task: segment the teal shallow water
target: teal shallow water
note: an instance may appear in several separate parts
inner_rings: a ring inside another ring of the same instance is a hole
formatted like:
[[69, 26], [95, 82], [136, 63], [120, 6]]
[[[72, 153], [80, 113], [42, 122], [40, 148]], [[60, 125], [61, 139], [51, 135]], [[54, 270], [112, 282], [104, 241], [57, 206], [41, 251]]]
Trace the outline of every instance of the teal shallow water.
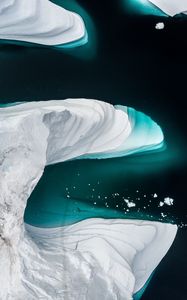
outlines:
[[135, 14], [152, 15], [163, 17], [163, 16], [166, 17], [168, 16], [157, 7], [147, 0], [131, 0], [125, 1], [127, 0], [121, 0], [122, 2], [122, 7], [126, 10], [127, 10], [131, 13]]
[[134, 293], [133, 300], [140, 300], [141, 299], [143, 295], [151, 280], [154, 274], [154, 272], [153, 272], [145, 284], [142, 288], [143, 289], [139, 290], [135, 295]]
[[[168, 171], [163, 169], [167, 167], [163, 163], [163, 157], [165, 154], [161, 152], [143, 155], [103, 160], [78, 160], [66, 162], [46, 167], [43, 175], [28, 201], [27, 207], [25, 213], [25, 222], [35, 226], [47, 227], [60, 226], [73, 223], [84, 219], [90, 217], [121, 218], [133, 218], [168, 221], [175, 221], [175, 211], [174, 206], [168, 207], [158, 207], [159, 203], [164, 197], [168, 196], [161, 186], [160, 179], [160, 174]], [[154, 193], [158, 193], [158, 197], [154, 198]], [[161, 214], [164, 213], [164, 218]]]

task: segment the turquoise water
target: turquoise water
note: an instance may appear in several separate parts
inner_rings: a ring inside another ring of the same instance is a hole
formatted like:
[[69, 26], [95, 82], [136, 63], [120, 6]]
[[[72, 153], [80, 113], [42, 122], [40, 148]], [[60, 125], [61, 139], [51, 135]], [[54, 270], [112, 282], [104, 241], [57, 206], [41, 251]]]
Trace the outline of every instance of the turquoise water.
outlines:
[[124, 145], [122, 145], [118, 151], [105, 154], [87, 155], [82, 156], [85, 158], [109, 158], [120, 157], [135, 154], [135, 153], [139, 154], [151, 151], [155, 151], [155, 152], [164, 150], [166, 146], [164, 142], [164, 136], [162, 130], [158, 124], [153, 121], [150, 117], [141, 112], [139, 112], [132, 108], [128, 108], [124, 106], [120, 105], [115, 105], [116, 108], [128, 113], [128, 117], [131, 123], [131, 133], [129, 137], [125, 141]]
[[0, 108], [8, 107], [13, 106], [19, 105], [20, 104], [24, 102], [14, 102], [12, 103], [8, 103], [4, 104], [0, 103]]
[[131, 0], [125, 1], [127, 0], [121, 0], [125, 10], [127, 10], [132, 13], [147, 15], [152, 15], [159, 16], [163, 17], [163, 16], [167, 17], [168, 16], [157, 7], [147, 0]]
[[[45, 227], [61, 226], [82, 220], [89, 217], [122, 218], [133, 218], [154, 220], [171, 221], [175, 221], [174, 207], [158, 207], [159, 202], [167, 195], [160, 188], [160, 183], [159, 176], [160, 172], [164, 173], [167, 169], [167, 164], [163, 164], [165, 153], [159, 152], [150, 154], [120, 158], [101, 160], [75, 160], [57, 164], [46, 167], [43, 175], [28, 201], [27, 207], [25, 213], [25, 221], [31, 225]], [[125, 200], [135, 203], [135, 206], [129, 208]], [[154, 199], [154, 193], [158, 193], [158, 197]], [[165, 218], [161, 215], [163, 211]]]
[[78, 40], [64, 44], [61, 44], [53, 46], [45, 46], [45, 45], [28, 42], [12, 40], [0, 39], [0, 45], [15, 45], [27, 47], [38, 47], [47, 48], [62, 49], [71, 49], [77, 47], [79, 47], [85, 45], [88, 41], [88, 36], [87, 32], [86, 32], [84, 37]]
[[143, 289], [139, 290], [135, 295], [134, 293], [133, 300], [140, 300], [141, 299], [143, 295], [151, 280], [154, 274], [154, 271], [149, 278], [146, 283], [142, 288]]

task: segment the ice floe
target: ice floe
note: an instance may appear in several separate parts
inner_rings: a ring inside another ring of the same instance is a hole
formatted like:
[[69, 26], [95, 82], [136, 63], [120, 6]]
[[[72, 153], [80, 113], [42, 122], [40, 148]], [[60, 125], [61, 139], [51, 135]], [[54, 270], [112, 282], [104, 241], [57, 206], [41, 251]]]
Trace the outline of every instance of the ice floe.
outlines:
[[117, 299], [132, 299], [132, 294], [141, 288], [159, 262], [166, 253], [173, 241], [177, 229], [175, 225], [136, 220], [120, 220], [88, 219], [69, 226], [56, 229], [41, 229], [28, 226], [25, 231], [23, 216], [27, 200], [40, 178], [46, 165], [77, 158], [105, 158], [119, 156], [160, 149], [163, 144], [163, 134], [161, 129], [153, 120], [142, 113], [123, 106], [113, 106], [105, 102], [94, 100], [76, 99], [53, 101], [31, 102], [0, 108], [0, 208], [0, 270], [0, 280], [1, 284], [0, 295], [1, 300], [12, 299], [18, 300], [27, 299], [65, 299], [68, 293], [69, 299]]
[[25, 1], [21, 0], [1, 0], [0, 5], [0, 40], [15, 42], [26, 42], [43, 45], [54, 46], [73, 45], [71, 44], [78, 45], [86, 43], [87, 35], [84, 22], [80, 16], [59, 6], [48, 0], [29, 0]]

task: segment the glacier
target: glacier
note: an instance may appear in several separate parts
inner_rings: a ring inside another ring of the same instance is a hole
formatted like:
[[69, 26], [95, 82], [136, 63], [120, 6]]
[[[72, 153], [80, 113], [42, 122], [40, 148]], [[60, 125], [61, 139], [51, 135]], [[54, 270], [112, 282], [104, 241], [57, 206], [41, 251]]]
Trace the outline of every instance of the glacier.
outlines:
[[76, 13], [72, 12], [61, 7], [48, 0], [29, 0], [25, 1], [19, 0], [0, 0], [0, 37], [1, 43], [13, 43], [22, 44], [26, 43], [30, 44], [56, 47], [58, 48], [79, 46], [86, 43], [88, 39], [87, 33], [84, 22], [81, 16]]
[[163, 148], [164, 137], [161, 128], [149, 117], [133, 109], [118, 105], [114, 106], [105, 102], [89, 99], [68, 99], [36, 102], [29, 102], [0, 108], [0, 207], [0, 270], [0, 280], [1, 284], [0, 299], [5, 300], [13, 299], [18, 300], [26, 299], [30, 300], [39, 299], [73, 299], [94, 300], [102, 298], [107, 300], [111, 299], [132, 299], [133, 295], [143, 288], [154, 270], [169, 249], [175, 237], [177, 230], [176, 225], [151, 221], [91, 218], [74, 224], [57, 228], [40, 228], [24, 224], [23, 218], [27, 200], [41, 177], [46, 165], [52, 164], [72, 159], [93, 158], [107, 158], [128, 155], [145, 151], [154, 151]]

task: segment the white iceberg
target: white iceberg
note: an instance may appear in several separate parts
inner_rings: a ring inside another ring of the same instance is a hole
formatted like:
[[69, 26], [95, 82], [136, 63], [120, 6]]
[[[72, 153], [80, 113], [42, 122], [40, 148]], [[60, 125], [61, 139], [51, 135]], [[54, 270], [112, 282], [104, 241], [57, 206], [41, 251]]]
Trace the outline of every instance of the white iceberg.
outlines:
[[[24, 279], [31, 289], [31, 291], [34, 295], [32, 288], [36, 284], [40, 287], [45, 284], [47, 288], [43, 289], [38, 292], [38, 298], [45, 295], [46, 299], [65, 299], [66, 292], [69, 296], [69, 299], [85, 299], [89, 300], [108, 299], [128, 300], [145, 285], [154, 270], [167, 252], [173, 241], [176, 235], [177, 227], [173, 225], [149, 221], [113, 219], [105, 220], [107, 219], [88, 219], [69, 226], [57, 228], [39, 228], [28, 225], [26, 227], [29, 234], [37, 244], [40, 257], [43, 261], [39, 267], [43, 277], [41, 278], [38, 274], [37, 262], [34, 262], [30, 270], [30, 259], [25, 260], [24, 270], [26, 275]], [[68, 278], [63, 276], [59, 270], [67, 264]], [[62, 289], [67, 291], [54, 298], [53, 287], [56, 287], [58, 293]], [[52, 275], [51, 282], [48, 273], [50, 269]], [[60, 258], [64, 263], [59, 267]]]
[[165, 13], [168, 15], [173, 16], [177, 14], [183, 13], [187, 13], [187, 1], [185, 0], [149, 0], [149, 1], [160, 9]]
[[32, 102], [0, 108], [0, 249], [0, 280], [1, 284], [0, 299], [4, 300], [11, 299], [19, 300], [26, 299], [30, 300], [39, 299], [51, 300], [58, 299], [83, 299], [87, 300], [106, 299], [132, 299], [132, 295], [142, 288], [173, 242], [177, 229], [175, 225], [154, 222], [134, 220], [120, 220], [88, 219], [73, 225], [59, 228], [47, 229], [36, 228], [28, 225], [24, 226], [23, 217], [28, 198], [42, 175], [45, 165], [77, 158], [90, 158], [94, 157], [103, 158], [132, 154], [137, 152], [154, 150], [161, 147], [163, 142], [163, 134], [159, 126], [148, 117], [131, 109], [120, 106], [115, 107], [107, 103], [95, 100], [73, 99], [53, 101]]
[[87, 35], [84, 23], [81, 17], [75, 13], [64, 9], [48, 0], [0, 0], [0, 39], [7, 42], [9, 41], [26, 42], [50, 46], [61, 46], [71, 44], [76, 42], [78, 45], [86, 42]]

